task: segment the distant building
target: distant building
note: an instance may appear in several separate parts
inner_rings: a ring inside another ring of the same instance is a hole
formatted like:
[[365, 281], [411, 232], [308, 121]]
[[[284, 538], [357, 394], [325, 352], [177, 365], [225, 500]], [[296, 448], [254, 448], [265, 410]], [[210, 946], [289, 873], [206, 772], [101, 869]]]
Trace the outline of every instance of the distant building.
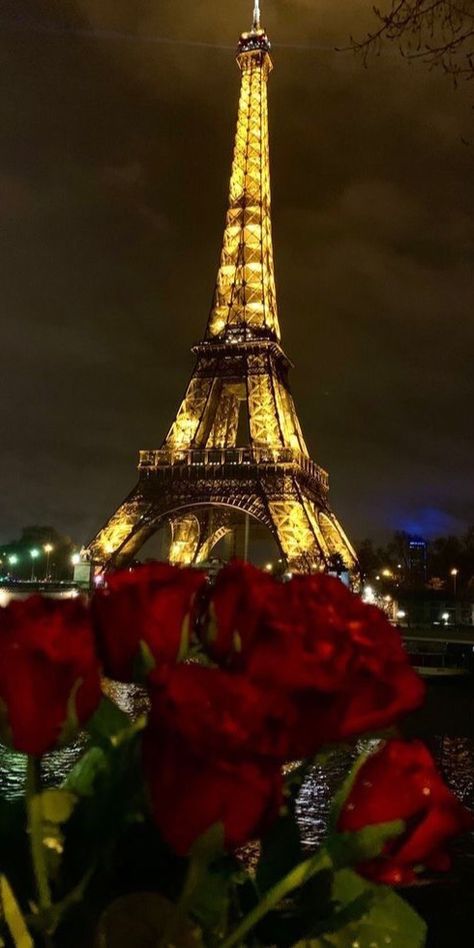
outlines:
[[414, 536], [409, 539], [408, 548], [408, 578], [410, 585], [425, 584], [427, 576], [427, 543], [423, 538]]

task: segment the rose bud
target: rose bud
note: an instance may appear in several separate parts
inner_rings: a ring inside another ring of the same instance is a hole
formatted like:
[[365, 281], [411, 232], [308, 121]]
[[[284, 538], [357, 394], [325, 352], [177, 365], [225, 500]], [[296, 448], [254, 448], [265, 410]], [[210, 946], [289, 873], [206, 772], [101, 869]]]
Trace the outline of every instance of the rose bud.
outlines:
[[382, 855], [358, 866], [360, 873], [375, 881], [396, 885], [407, 885], [417, 880], [421, 867], [434, 871], [447, 870], [450, 865], [450, 858], [444, 847], [449, 839], [472, 828], [474, 819], [444, 783], [427, 748], [420, 741], [406, 742], [392, 739], [363, 763], [339, 816], [338, 829], [342, 832], [355, 832], [368, 825], [400, 820], [405, 821], [406, 829], [402, 835], [387, 842]]
[[275, 594], [279, 584], [268, 574], [250, 564], [235, 560], [219, 571], [209, 602], [207, 621], [203, 625], [201, 636], [206, 649], [215, 660], [223, 664], [240, 664], [242, 652], [246, 653], [259, 627], [266, 602]]
[[164, 563], [142, 565], [132, 570], [123, 570], [107, 576], [106, 588], [95, 593], [92, 602], [92, 615], [105, 676], [128, 683], [134, 680], [136, 659], [139, 655], [141, 641], [146, 645], [157, 662], [176, 661], [184, 636], [189, 635], [193, 606], [197, 594], [207, 581], [204, 573], [193, 569], [184, 569]]
[[14, 601], [0, 611], [0, 732], [2, 740], [18, 751], [39, 756], [57, 747], [61, 743], [63, 730], [71, 716], [75, 716], [79, 724], [85, 723], [95, 710], [101, 698], [99, 663], [95, 653], [93, 636], [88, 611], [79, 600], [65, 600], [61, 601], [34, 596], [24, 601]]

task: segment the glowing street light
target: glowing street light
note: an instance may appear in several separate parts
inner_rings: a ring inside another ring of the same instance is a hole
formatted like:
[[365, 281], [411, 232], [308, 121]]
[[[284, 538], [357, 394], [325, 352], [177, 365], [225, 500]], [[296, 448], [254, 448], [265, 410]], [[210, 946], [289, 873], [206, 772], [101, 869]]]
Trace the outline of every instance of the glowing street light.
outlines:
[[456, 592], [457, 576], [459, 572], [458, 568], [453, 567], [450, 571], [450, 574], [453, 579], [453, 591], [454, 597], [456, 596]]
[[46, 563], [45, 576], [45, 580], [48, 581], [49, 577], [49, 566], [50, 556], [54, 549], [53, 545], [50, 543], [46, 543], [43, 548], [43, 549], [46, 554]]
[[363, 592], [362, 598], [365, 603], [372, 604], [376, 602], [375, 592], [371, 586], [368, 585], [364, 587]]
[[19, 561], [18, 555], [14, 554], [10, 554], [7, 559], [9, 566], [13, 567], [17, 565]]
[[443, 612], [441, 616], [442, 620], [447, 624], [449, 620], [449, 612]]
[[30, 550], [30, 556], [32, 560], [32, 565], [31, 578], [32, 582], [35, 578], [35, 561], [40, 555], [40, 551], [36, 548], [34, 548]]
[[393, 576], [391, 569], [385, 568], [382, 570], [382, 576], [384, 576], [386, 578], [392, 578]]
[[81, 560], [80, 555], [81, 554], [76, 553], [72, 555], [71, 560], [72, 565], [75, 566], [79, 564]]

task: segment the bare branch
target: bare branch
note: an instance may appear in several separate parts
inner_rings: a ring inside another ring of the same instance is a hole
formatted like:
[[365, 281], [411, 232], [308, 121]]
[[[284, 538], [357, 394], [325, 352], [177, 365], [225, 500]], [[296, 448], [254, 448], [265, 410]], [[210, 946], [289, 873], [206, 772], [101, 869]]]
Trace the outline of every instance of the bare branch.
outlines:
[[351, 37], [349, 48], [361, 54], [366, 66], [371, 54], [379, 54], [384, 41], [396, 42], [405, 58], [422, 60], [432, 68], [441, 67], [457, 83], [460, 78], [471, 80], [474, 76], [474, 0], [391, 0], [391, 8], [384, 11], [374, 6], [374, 13], [380, 25], [376, 30], [360, 40]]

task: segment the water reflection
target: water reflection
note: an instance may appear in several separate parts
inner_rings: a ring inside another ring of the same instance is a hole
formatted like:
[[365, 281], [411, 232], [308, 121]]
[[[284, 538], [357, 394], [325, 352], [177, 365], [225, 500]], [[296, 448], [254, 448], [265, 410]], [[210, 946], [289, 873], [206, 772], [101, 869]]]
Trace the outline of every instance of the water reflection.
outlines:
[[312, 851], [324, 836], [330, 803], [334, 793], [349, 771], [356, 754], [340, 751], [323, 764], [314, 766], [311, 770], [301, 788], [296, 807], [296, 814], [305, 848]]
[[[7, 799], [13, 800], [22, 794], [25, 782], [26, 772], [26, 756], [22, 754], [13, 752], [0, 744], [0, 794]], [[78, 740], [59, 751], [45, 755], [42, 761], [42, 778], [45, 786], [54, 786], [59, 784], [77, 761], [84, 748], [85, 741], [82, 737]]]
[[[373, 741], [359, 741], [354, 748], [337, 751], [324, 762], [312, 768], [301, 789], [297, 804], [297, 816], [301, 829], [305, 848], [312, 851], [325, 833], [330, 802], [335, 792], [348, 773], [356, 757], [377, 743]], [[474, 809], [474, 737], [442, 735], [428, 738], [428, 743], [447, 782], [465, 805]], [[26, 760], [23, 754], [14, 753], [0, 745], [0, 794], [12, 800], [22, 794], [25, 780]], [[82, 736], [73, 745], [45, 756], [43, 763], [43, 774], [45, 785], [59, 784], [77, 760], [85, 746], [85, 740]], [[121, 709], [133, 717], [147, 709], [147, 695], [143, 688], [104, 681], [104, 692], [116, 702]], [[462, 852], [471, 860], [474, 856], [474, 835], [461, 842]]]
[[461, 737], [442, 736], [434, 739], [434, 754], [447, 782], [462, 802], [470, 808], [474, 808], [474, 740]]
[[[60, 784], [78, 760], [86, 745], [86, 737], [82, 734], [75, 742], [60, 750], [45, 755], [42, 761], [42, 778], [45, 786], [54, 786]], [[26, 756], [12, 751], [0, 744], [0, 795], [12, 801], [23, 793], [26, 774]], [[147, 710], [148, 699], [145, 689], [135, 685], [128, 685], [104, 679], [102, 683], [103, 692], [114, 701], [123, 711], [134, 718]]]

